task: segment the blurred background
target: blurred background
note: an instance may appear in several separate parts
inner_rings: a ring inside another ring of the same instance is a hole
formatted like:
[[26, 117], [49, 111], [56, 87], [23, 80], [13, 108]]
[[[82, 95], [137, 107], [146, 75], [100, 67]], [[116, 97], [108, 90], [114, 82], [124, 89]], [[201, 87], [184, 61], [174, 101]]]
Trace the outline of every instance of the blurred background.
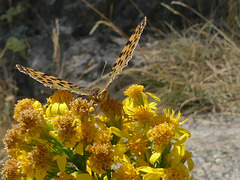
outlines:
[[[161, 98], [162, 102], [159, 109], [170, 108], [176, 111], [181, 111], [184, 116], [191, 117], [190, 128], [200, 128], [198, 132], [199, 139], [192, 144], [192, 151], [196, 152], [203, 147], [207, 146], [201, 138], [207, 136], [205, 130], [210, 132], [209, 128], [216, 133], [216, 125], [222, 127], [217, 134], [226, 135], [226, 127], [233, 128], [226, 143], [234, 136], [232, 144], [220, 144], [228, 150], [211, 151], [211, 154], [221, 154], [221, 162], [219, 166], [212, 166], [220, 157], [213, 157], [205, 151], [201, 151], [201, 158], [196, 158], [198, 166], [194, 177], [201, 179], [213, 179], [220, 178], [235, 179], [240, 169], [234, 171], [235, 163], [240, 162], [239, 145], [234, 144], [240, 140], [239, 126], [240, 86], [240, 51], [239, 47], [240, 31], [240, 0], [183, 0], [179, 1], [163, 0], [77, 0], [44, 0], [40, 1], [24, 0], [15, 1], [7, 0], [0, 0], [0, 121], [1, 125], [0, 134], [2, 140], [6, 131], [15, 123], [12, 117], [15, 103], [22, 98], [34, 98], [44, 103], [53, 91], [18, 71], [14, 65], [19, 64], [57, 76], [85, 88], [90, 88], [95, 85], [104, 83], [108, 73], [134, 29], [144, 16], [148, 17], [147, 25], [144, 31], [130, 63], [110, 86], [110, 93], [112, 98], [123, 99], [123, 91], [132, 84], [136, 83], [144, 85], [148, 91]], [[0, 157], [2, 164], [6, 160], [7, 156], [2, 141], [0, 145], [1, 152]], [[215, 137], [212, 142], [218, 141], [223, 139]], [[222, 158], [225, 151], [230, 155]], [[208, 170], [209, 167], [215, 167], [212, 171]], [[213, 159], [209, 160], [210, 155]]]

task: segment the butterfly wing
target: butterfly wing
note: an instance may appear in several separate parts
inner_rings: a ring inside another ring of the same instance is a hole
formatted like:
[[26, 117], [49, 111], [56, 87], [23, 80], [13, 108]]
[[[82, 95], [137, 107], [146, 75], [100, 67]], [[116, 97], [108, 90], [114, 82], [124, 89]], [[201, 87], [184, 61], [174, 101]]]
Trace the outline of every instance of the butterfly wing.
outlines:
[[89, 91], [76, 85], [69, 82], [61, 79], [57, 77], [43, 73], [43, 72], [35, 70], [31, 68], [25, 67], [18, 64], [16, 66], [20, 72], [22, 72], [28, 75], [41, 83], [45, 86], [49, 87], [53, 89], [68, 90], [77, 94], [84, 95], [89, 95]]
[[115, 63], [112, 68], [107, 81], [106, 82], [105, 87], [106, 88], [101, 91], [103, 92], [107, 89], [110, 83], [115, 79], [116, 75], [120, 73], [124, 67], [128, 65], [129, 60], [131, 60], [133, 53], [137, 45], [141, 35], [146, 25], [147, 18], [145, 16], [144, 19], [140, 22], [124, 47]]

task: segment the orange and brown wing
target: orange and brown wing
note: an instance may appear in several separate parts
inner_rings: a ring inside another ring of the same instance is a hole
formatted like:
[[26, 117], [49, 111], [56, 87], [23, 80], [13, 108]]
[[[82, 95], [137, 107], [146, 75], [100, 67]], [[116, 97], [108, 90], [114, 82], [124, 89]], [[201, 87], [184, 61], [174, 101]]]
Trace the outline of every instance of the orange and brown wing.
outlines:
[[113, 82], [114, 79], [116, 75], [120, 73], [125, 66], [127, 66], [127, 65], [129, 61], [132, 57], [134, 51], [137, 45], [141, 35], [146, 25], [147, 18], [145, 16], [144, 19], [140, 22], [124, 47], [114, 65], [112, 68], [111, 72], [109, 73], [109, 77], [107, 81], [106, 80], [105, 88], [102, 92], [106, 90], [111, 82]]
[[89, 95], [89, 91], [76, 85], [69, 82], [61, 79], [57, 77], [43, 73], [43, 72], [35, 70], [31, 68], [25, 67], [18, 64], [16, 66], [20, 72], [22, 72], [28, 75], [34, 79], [38, 81], [44, 85], [53, 89], [68, 90], [77, 94], [84, 95]]

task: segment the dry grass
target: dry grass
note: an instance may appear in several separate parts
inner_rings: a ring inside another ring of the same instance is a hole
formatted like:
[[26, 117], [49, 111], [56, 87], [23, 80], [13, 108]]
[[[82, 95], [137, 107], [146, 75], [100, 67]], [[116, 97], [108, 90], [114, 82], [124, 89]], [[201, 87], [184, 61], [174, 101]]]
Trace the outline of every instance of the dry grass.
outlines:
[[123, 37], [128, 38], [130, 38], [120, 29], [108, 18], [91, 4], [87, 1], [86, 0], [82, 0], [82, 2], [83, 2], [90, 8], [103, 18], [106, 21], [98, 21], [94, 27], [92, 29], [89, 34], [92, 34], [100, 24], [104, 24], [110, 27], [116, 32]]
[[[240, 48], [236, 43], [239, 38], [240, 20], [240, 12], [239, 8], [240, 2], [223, 0], [218, 2], [221, 7], [221, 12], [220, 23], [218, 27], [196, 10], [181, 2], [172, 0], [172, 4], [181, 6], [194, 13], [203, 20], [203, 24], [199, 24], [193, 23], [179, 12], [168, 5], [162, 3], [162, 5], [173, 13], [178, 15], [189, 22], [190, 27], [182, 32], [178, 32], [171, 26], [172, 33], [167, 34], [164, 39], [154, 39], [148, 40], [148, 45], [140, 50], [147, 62], [144, 68], [129, 70], [127, 72], [134, 76], [139, 83], [144, 85], [162, 99], [163, 103], [163, 107], [168, 107], [180, 110], [185, 114], [190, 113], [196, 114], [210, 112], [230, 112], [239, 113], [240, 101], [240, 60]], [[169, 26], [170, 22], [165, 24]]]
[[163, 40], [156, 41], [155, 39], [145, 48], [141, 48], [141, 52], [148, 62], [143, 73], [143, 69], [138, 69], [142, 76], [137, 76], [141, 84], [145, 84], [152, 91], [163, 100], [165, 106], [169, 106], [175, 109], [184, 111], [186, 113], [197, 113], [211, 111], [218, 111], [239, 112], [240, 102], [240, 93], [239, 95], [240, 87], [240, 47], [234, 46], [216, 32], [214, 34], [212, 26], [207, 23], [203, 25], [196, 25], [184, 31], [180, 37], [174, 34], [171, 34]]
[[[240, 87], [240, 74], [239, 70], [240, 66], [239, 58], [240, 54], [240, 50], [236, 43], [239, 36], [240, 21], [239, 2], [234, 1], [220, 0], [219, 3], [221, 10], [220, 24], [217, 26], [210, 20], [205, 17], [200, 13], [186, 4], [178, 1], [172, 1], [173, 5], [181, 6], [194, 13], [199, 16], [199, 18], [203, 20], [203, 24], [196, 24], [192, 22], [180, 12], [177, 11], [168, 5], [161, 3], [164, 7], [168, 9], [173, 13], [180, 16], [188, 22], [191, 27], [182, 32], [177, 32], [173, 27], [166, 23], [171, 29], [173, 33], [166, 36], [164, 40], [158, 40], [154, 39], [147, 48], [141, 48], [141, 52], [147, 61], [147, 65], [143, 68], [126, 71], [134, 76], [138, 82], [146, 86], [163, 100], [163, 106], [169, 107], [189, 113], [223, 112], [223, 111], [239, 113], [240, 101], [240, 97], [239, 93]], [[136, 9], [142, 14], [142, 12], [136, 5]], [[152, 30], [159, 33], [151, 26]]]

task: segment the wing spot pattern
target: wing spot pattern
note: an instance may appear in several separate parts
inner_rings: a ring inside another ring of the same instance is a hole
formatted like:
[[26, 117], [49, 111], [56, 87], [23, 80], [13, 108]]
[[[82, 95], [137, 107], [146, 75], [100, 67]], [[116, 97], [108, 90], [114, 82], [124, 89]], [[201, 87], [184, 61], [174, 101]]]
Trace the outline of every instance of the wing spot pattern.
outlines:
[[126, 46], [132, 43], [132, 41], [128, 40], [128, 43], [127, 41]]
[[[121, 52], [119, 56], [120, 57], [124, 56], [123, 55], [123, 52]], [[116, 63], [115, 62], [115, 64], [116, 64]]]
[[49, 81], [45, 81], [46, 83], [54, 85], [53, 84], [53, 82], [48, 80]]
[[109, 77], [105, 85], [105, 89], [102, 92], [106, 90], [111, 82], [112, 82], [117, 74], [121, 72], [124, 67], [128, 64], [128, 62], [132, 57], [133, 51], [134, 51], [137, 44], [139, 40], [144, 28], [146, 25], [146, 17], [144, 17], [144, 18], [139, 24], [132, 35], [131, 36], [126, 44], [112, 68], [111, 72], [109, 73]]
[[64, 85], [60, 82], [56, 84], [58, 84], [58, 85], [63, 87]]

